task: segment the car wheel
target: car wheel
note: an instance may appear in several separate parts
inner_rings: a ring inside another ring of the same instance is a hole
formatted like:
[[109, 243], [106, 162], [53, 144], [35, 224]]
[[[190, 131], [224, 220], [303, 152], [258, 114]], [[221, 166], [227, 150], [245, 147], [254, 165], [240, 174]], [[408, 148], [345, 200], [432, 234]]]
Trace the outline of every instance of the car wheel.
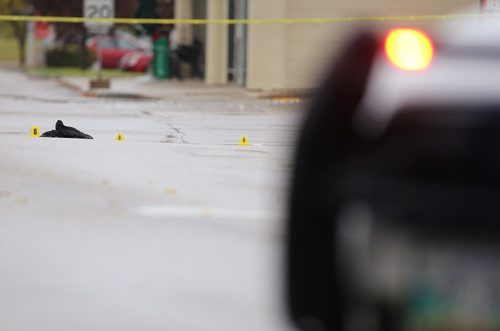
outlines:
[[336, 265], [333, 237], [336, 216], [342, 202], [326, 195], [325, 181], [329, 178], [335, 181], [335, 166], [340, 159], [356, 151], [362, 143], [351, 124], [354, 111], [361, 101], [372, 63], [379, 46], [376, 36], [362, 32], [345, 49], [336, 63], [329, 71], [310, 108], [300, 134], [293, 171], [288, 213], [286, 251], [287, 273], [286, 278], [287, 300], [289, 313], [298, 327], [306, 331], [333, 330], [340, 331], [345, 329], [345, 302], [344, 285], [339, 277], [339, 271]]

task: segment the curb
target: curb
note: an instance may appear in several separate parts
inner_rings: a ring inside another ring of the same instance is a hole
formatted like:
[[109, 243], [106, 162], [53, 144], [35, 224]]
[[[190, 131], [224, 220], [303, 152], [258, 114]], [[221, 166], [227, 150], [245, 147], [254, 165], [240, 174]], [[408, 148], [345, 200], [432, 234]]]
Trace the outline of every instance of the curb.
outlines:
[[144, 95], [135, 93], [117, 92], [100, 91], [96, 90], [88, 89], [89, 90], [83, 89], [78, 85], [68, 81], [64, 78], [56, 78], [56, 81], [62, 86], [70, 89], [81, 94], [82, 96], [94, 98], [101, 98], [122, 99], [145, 100], [158, 100], [159, 98]]
[[296, 88], [297, 89], [275, 89], [267, 91], [257, 90], [252, 91], [257, 98], [264, 99], [287, 98], [303, 98], [305, 99], [310, 98], [317, 93], [317, 88], [310, 88], [306, 89], [304, 88], [300, 89]]
[[[243, 89], [241, 92], [241, 96], [245, 96], [254, 99], [261, 99], [280, 104], [290, 104], [297, 103], [297, 100], [308, 99], [315, 94], [316, 89], [277, 89], [266, 91], [259, 90]], [[97, 98], [123, 99], [134, 100], [160, 100], [166, 97], [154, 96], [139, 93], [112, 91], [108, 90], [90, 89], [85, 89], [79, 84], [74, 83], [64, 77], [57, 77], [56, 80], [60, 85], [70, 89], [86, 97]], [[193, 91], [190, 91], [185, 94], [190, 95]]]
[[56, 81], [62, 86], [70, 89], [76, 92], [82, 93], [83, 95], [84, 91], [82, 91], [78, 85], [70, 83], [63, 78], [56, 78]]

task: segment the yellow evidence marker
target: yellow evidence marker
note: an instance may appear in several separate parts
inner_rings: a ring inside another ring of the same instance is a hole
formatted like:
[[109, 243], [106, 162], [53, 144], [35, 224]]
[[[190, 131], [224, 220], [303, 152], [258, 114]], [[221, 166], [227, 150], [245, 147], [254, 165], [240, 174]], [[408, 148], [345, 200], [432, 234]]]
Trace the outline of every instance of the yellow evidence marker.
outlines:
[[247, 138], [244, 134], [240, 140], [240, 141], [239, 145], [241, 146], [245, 146], [249, 145], [249, 143]]
[[32, 126], [30, 132], [30, 136], [33, 137], [40, 137], [41, 133], [40, 132], [40, 128], [37, 126]]
[[116, 141], [124, 141], [124, 137], [122, 133], [120, 131], [116, 137]]

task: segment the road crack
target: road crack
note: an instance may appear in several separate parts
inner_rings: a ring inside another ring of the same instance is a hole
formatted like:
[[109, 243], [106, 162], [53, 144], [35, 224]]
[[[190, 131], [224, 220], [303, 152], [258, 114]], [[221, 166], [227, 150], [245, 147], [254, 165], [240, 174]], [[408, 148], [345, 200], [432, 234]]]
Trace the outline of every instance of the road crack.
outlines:
[[185, 139], [186, 133], [184, 132], [180, 129], [171, 124], [172, 123], [167, 122], [166, 124], [168, 125], [173, 132], [168, 134], [161, 142], [164, 143], [183, 143], [188, 144], [189, 142]]

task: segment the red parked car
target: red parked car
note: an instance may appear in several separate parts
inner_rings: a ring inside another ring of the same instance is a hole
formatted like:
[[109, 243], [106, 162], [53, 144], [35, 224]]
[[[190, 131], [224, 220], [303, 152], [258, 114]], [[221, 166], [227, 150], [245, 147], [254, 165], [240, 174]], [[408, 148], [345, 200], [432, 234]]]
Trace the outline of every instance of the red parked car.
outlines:
[[122, 57], [119, 64], [119, 68], [125, 71], [146, 72], [151, 64], [153, 57], [152, 51], [143, 50], [131, 52]]
[[87, 42], [87, 48], [89, 48], [97, 59], [97, 43], [98, 41], [101, 55], [101, 64], [103, 68], [118, 68], [122, 57], [133, 52], [149, 52], [144, 44], [132, 37], [125, 35], [119, 35], [115, 36], [105, 35], [107, 36], [92, 37]]

